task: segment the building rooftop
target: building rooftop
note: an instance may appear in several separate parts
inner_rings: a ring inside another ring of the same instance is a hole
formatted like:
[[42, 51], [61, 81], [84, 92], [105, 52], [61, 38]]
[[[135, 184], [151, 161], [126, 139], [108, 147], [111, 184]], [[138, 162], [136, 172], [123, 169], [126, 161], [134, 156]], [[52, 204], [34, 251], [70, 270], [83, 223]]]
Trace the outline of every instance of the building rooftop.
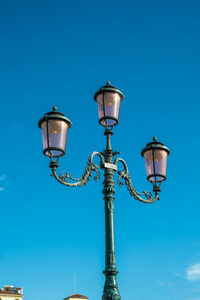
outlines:
[[1, 289], [0, 290], [0, 295], [12, 295], [16, 296], [20, 297], [18, 296], [22, 297], [23, 295], [23, 289], [18, 287], [16, 288], [10, 285], [6, 285]]
[[75, 295], [72, 295], [64, 299], [64, 300], [71, 299], [75, 299], [73, 298], [80, 299], [88, 299], [88, 297], [81, 295], [77, 294], [73, 294]]

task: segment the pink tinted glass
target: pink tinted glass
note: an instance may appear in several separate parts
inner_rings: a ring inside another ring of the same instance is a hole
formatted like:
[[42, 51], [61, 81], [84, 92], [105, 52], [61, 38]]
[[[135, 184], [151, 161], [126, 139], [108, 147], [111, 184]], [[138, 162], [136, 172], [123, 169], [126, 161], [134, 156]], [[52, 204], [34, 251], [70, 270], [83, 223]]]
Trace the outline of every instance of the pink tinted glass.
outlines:
[[[147, 176], [150, 176], [149, 181], [153, 182], [158, 181], [156, 182], [164, 181], [166, 176], [167, 164], [167, 158], [168, 154], [166, 151], [159, 149], [155, 149], [153, 150], [149, 150], [144, 153]], [[154, 167], [153, 164], [153, 152], [154, 154]], [[157, 175], [162, 175], [165, 177], [159, 176], [154, 176], [154, 174]], [[155, 172], [154, 170], [155, 167]]]
[[[100, 121], [103, 126], [112, 126], [116, 124], [119, 118], [120, 105], [121, 101], [121, 97], [118, 93], [110, 92], [105, 92], [104, 95], [104, 102], [103, 99], [103, 93], [99, 94], [97, 97], [98, 108], [99, 118], [100, 119], [104, 117], [105, 119]], [[110, 117], [108, 118], [105, 117]]]
[[[65, 152], [66, 142], [68, 130], [68, 125], [65, 121], [53, 119], [48, 121], [49, 142], [48, 146], [47, 135], [47, 128], [46, 123], [48, 122], [43, 122], [41, 126], [42, 130], [43, 144], [43, 148], [46, 156], [50, 156], [57, 157], [63, 155], [63, 152]], [[55, 148], [49, 151], [45, 151], [48, 147]], [[58, 148], [60, 149], [56, 149], [56, 148]]]

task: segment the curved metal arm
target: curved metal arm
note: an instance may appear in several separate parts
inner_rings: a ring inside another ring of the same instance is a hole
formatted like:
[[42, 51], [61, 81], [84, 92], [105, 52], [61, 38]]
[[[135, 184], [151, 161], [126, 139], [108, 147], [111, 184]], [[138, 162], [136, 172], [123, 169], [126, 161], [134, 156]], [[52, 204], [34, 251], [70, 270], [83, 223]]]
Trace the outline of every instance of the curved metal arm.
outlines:
[[[80, 178], [76, 178], [72, 177], [70, 173], [64, 172], [63, 172], [58, 176], [56, 173], [56, 168], [58, 165], [58, 163], [53, 161], [50, 164], [51, 169], [52, 167], [52, 174], [55, 178], [56, 180], [62, 184], [67, 186], [74, 187], [78, 186], [80, 187], [86, 184], [90, 178], [93, 171], [96, 172], [96, 176], [94, 178], [96, 181], [100, 179], [100, 174], [99, 170], [98, 170], [102, 163], [103, 164], [104, 163], [104, 159], [102, 155], [98, 152], [92, 152], [89, 157], [88, 160], [86, 168], [83, 174]], [[93, 161], [93, 159], [95, 155], [99, 156], [101, 161], [100, 164], [100, 166], [97, 166]], [[67, 182], [70, 180], [74, 181], [76, 182]]]
[[[116, 160], [115, 158], [114, 164], [117, 165], [117, 162], [121, 162], [124, 168], [124, 171], [118, 171], [119, 176], [117, 181], [119, 185], [119, 186], [123, 186], [125, 184], [120, 180], [123, 179], [124, 179], [126, 184], [131, 196], [133, 196], [135, 199], [145, 203], [152, 203], [159, 199], [158, 197], [158, 193], [159, 187], [155, 192], [155, 198], [150, 191], [145, 191], [142, 193], [137, 192], [133, 186], [128, 169], [126, 162], [121, 158], [117, 158]], [[145, 199], [140, 196], [144, 196], [147, 198]]]

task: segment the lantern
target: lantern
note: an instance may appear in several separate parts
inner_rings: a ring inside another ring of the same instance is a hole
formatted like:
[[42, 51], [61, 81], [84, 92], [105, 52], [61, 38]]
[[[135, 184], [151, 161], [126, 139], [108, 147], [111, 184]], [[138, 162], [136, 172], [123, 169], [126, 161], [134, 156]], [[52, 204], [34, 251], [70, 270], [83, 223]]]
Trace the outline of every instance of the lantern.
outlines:
[[107, 86], [103, 86], [95, 93], [94, 98], [97, 103], [98, 107], [99, 118], [99, 122], [102, 126], [107, 127], [113, 127], [113, 126], [118, 124], [119, 117], [120, 107], [121, 102], [124, 97], [121, 91], [116, 88], [113, 85], [112, 87], [109, 81], [108, 81], [106, 85]]
[[151, 183], [161, 182], [166, 180], [167, 160], [168, 156], [170, 153], [169, 149], [162, 143], [157, 141], [157, 137], [153, 137], [153, 142], [148, 143], [144, 149], [142, 150], [141, 155], [145, 158], [145, 162], [147, 174], [147, 178]]
[[65, 150], [68, 131], [68, 130], [72, 124], [70, 120], [65, 117], [63, 113], [57, 112], [57, 107], [54, 106], [52, 112], [50, 112], [46, 113], [44, 117], [39, 120], [38, 126], [42, 129], [43, 147], [43, 154], [49, 157], [59, 157], [65, 154]]

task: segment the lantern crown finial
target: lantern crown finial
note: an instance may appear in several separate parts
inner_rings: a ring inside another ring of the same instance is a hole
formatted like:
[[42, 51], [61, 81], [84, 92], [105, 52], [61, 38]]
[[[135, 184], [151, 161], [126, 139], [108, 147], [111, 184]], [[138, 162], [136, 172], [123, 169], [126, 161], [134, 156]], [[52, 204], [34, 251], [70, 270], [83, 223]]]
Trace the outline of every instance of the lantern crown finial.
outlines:
[[52, 108], [55, 113], [57, 110], [57, 106], [53, 106], [53, 108]]
[[157, 137], [155, 135], [153, 138], [153, 141], [157, 141]]
[[107, 81], [106, 84], [106, 86], [111, 86], [111, 82], [109, 81]]

